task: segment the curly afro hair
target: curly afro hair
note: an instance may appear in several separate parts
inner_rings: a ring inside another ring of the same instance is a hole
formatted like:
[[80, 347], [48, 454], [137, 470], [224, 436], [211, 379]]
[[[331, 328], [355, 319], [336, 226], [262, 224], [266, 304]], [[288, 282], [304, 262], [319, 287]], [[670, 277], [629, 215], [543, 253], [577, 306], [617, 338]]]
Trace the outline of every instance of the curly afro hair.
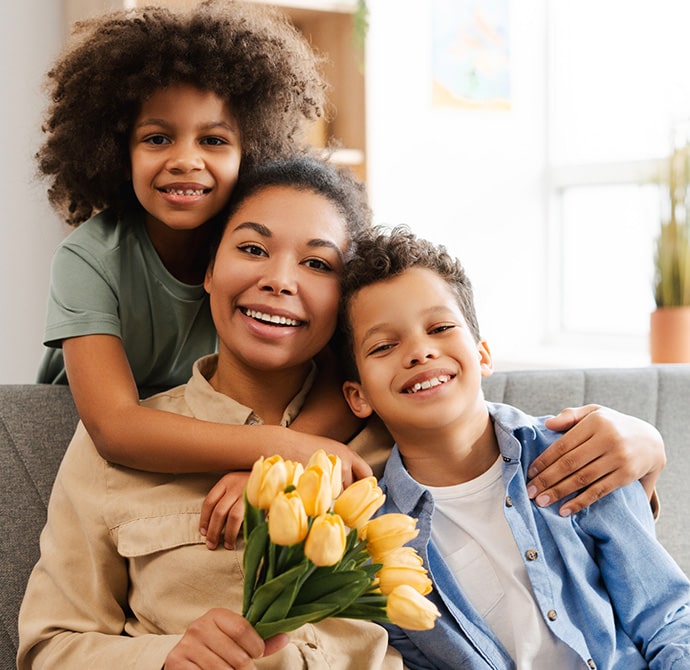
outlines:
[[243, 151], [242, 170], [263, 161], [286, 156], [303, 142], [307, 121], [324, 115], [326, 86], [320, 70], [321, 59], [283, 13], [262, 5], [224, 0], [208, 0], [193, 9], [179, 12], [153, 6], [119, 11], [75, 24], [72, 43], [47, 74], [46, 86], [51, 99], [43, 129], [48, 136], [36, 155], [39, 176], [49, 179], [48, 200], [68, 223], [75, 226], [107, 207], [120, 211], [135, 200], [129, 179], [129, 136], [142, 102], [160, 88], [187, 83], [212, 92], [228, 103], [239, 123]]

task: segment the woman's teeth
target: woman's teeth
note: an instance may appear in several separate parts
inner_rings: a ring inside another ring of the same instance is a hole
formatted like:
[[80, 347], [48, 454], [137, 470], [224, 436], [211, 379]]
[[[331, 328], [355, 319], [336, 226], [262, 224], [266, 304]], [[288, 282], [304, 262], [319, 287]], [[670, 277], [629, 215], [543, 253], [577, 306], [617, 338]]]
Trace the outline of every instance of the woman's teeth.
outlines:
[[283, 316], [265, 314], [255, 310], [247, 309], [243, 312], [248, 316], [259, 321], [275, 325], [288, 326], [298, 326], [300, 322], [296, 320]]

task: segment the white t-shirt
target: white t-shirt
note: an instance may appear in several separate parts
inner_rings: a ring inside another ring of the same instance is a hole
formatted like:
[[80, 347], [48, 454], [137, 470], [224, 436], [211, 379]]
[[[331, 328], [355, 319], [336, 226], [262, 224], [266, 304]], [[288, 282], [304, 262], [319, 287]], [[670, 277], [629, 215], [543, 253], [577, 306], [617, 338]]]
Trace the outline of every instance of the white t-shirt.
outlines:
[[432, 538], [461, 588], [515, 661], [517, 670], [563, 670], [582, 668], [582, 659], [568, 646], [557, 638], [547, 626], [535, 601], [526, 570], [504, 513], [505, 489], [501, 478], [502, 460], [500, 456], [493, 466], [480, 476], [468, 482], [446, 487], [426, 487], [434, 498], [435, 508], [432, 524]]

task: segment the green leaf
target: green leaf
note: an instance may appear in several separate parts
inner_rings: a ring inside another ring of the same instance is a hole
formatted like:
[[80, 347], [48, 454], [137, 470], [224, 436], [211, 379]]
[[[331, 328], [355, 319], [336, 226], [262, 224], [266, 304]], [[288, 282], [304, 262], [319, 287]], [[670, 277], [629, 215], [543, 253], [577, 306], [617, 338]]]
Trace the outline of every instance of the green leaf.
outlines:
[[263, 640], [279, 633], [286, 633], [294, 630], [308, 623], [316, 623], [333, 615], [334, 609], [321, 608], [321, 610], [311, 611], [298, 616], [291, 616], [283, 620], [265, 623], [260, 622], [255, 625], [256, 630]]
[[298, 579], [302, 573], [309, 569], [310, 563], [306, 558], [302, 563], [287, 571], [264, 583], [256, 590], [251, 598], [251, 603], [245, 617], [253, 626], [257, 623], [272, 603], [280, 596], [282, 592], [289, 588], [292, 582]]
[[243, 614], [245, 617], [250, 605], [252, 594], [257, 586], [257, 576], [264, 557], [268, 539], [268, 525], [265, 521], [254, 527], [245, 543], [243, 559], [244, 578], [243, 593]]
[[337, 593], [344, 589], [348, 588], [353, 582], [359, 583], [365, 580], [368, 585], [369, 580], [366, 574], [360, 570], [355, 570], [351, 571], [329, 572], [315, 572], [302, 586], [295, 600], [295, 605], [318, 601], [333, 593]]

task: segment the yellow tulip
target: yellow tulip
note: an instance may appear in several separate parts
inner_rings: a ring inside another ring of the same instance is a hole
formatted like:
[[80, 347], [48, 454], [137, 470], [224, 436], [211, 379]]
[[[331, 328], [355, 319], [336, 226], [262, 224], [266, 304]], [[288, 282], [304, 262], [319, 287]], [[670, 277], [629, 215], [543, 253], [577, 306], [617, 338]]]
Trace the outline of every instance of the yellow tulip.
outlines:
[[384, 563], [383, 567], [376, 573], [379, 583], [379, 587], [384, 595], [391, 593], [394, 589], [402, 584], [407, 584], [424, 597], [427, 593], [431, 593], [431, 581], [427, 575], [426, 570], [420, 565], [406, 565], [402, 564], [398, 565], [393, 564], [389, 565]]
[[334, 506], [334, 511], [341, 516], [348, 527], [358, 529], [368, 522], [385, 501], [385, 497], [377, 482], [376, 478], [372, 476], [357, 481], [344, 490], [336, 500]]
[[296, 486], [299, 479], [304, 471], [304, 466], [299, 462], [292, 461], [286, 460], [285, 463], [287, 474], [286, 484], [286, 488], [290, 486]]
[[328, 472], [330, 480], [332, 495], [334, 499], [342, 492], [342, 464], [340, 458], [334, 455], [328, 455], [324, 450], [320, 449], [312, 454], [307, 464], [307, 468], [314, 465], [320, 466], [326, 472]]
[[316, 517], [313, 522], [304, 545], [304, 553], [315, 565], [322, 567], [334, 565], [342, 558], [346, 543], [345, 527], [342, 518], [336, 514], [327, 513]]
[[309, 465], [304, 471], [299, 480], [296, 486], [297, 491], [302, 498], [307, 515], [311, 517], [315, 517], [326, 513], [330, 508], [333, 501], [331, 485], [330, 473], [318, 465]]
[[378, 517], [368, 522], [360, 531], [360, 537], [366, 540], [368, 551], [374, 562], [379, 563], [387, 552], [399, 548], [417, 536], [419, 531], [416, 527], [417, 520], [405, 514], [397, 513], [390, 513]]
[[386, 614], [391, 621], [402, 628], [413, 630], [428, 630], [434, 627], [436, 618], [441, 615], [435, 605], [411, 586], [402, 584], [394, 589], [387, 597]]
[[284, 460], [278, 454], [266, 459], [262, 455], [254, 464], [246, 488], [247, 499], [251, 505], [260, 509], [267, 510], [278, 493], [284, 491], [287, 485], [287, 470]]
[[288, 493], [279, 492], [271, 503], [268, 514], [268, 530], [271, 541], [275, 544], [285, 546], [296, 544], [302, 541], [306, 537], [308, 529], [308, 521], [302, 500], [298, 493], [294, 490]]

